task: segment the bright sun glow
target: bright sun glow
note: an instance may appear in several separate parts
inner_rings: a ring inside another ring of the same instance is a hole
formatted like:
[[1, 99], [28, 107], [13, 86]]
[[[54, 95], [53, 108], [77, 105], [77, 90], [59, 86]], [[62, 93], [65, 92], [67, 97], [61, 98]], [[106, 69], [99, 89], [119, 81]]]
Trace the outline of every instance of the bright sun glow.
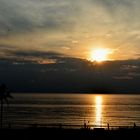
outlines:
[[110, 53], [108, 49], [101, 48], [94, 50], [91, 52], [91, 57], [90, 55], [91, 61], [95, 61], [100, 62], [108, 60], [108, 54]]

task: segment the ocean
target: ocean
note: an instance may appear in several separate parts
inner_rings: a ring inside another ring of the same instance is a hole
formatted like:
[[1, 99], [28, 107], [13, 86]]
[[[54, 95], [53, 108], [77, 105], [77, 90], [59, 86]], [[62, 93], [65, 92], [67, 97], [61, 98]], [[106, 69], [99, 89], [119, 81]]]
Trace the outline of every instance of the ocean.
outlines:
[[140, 95], [136, 95], [110, 94], [73, 94], [60, 94], [30, 93], [12, 93], [14, 99], [9, 100], [9, 108], [5, 103], [4, 107], [3, 118], [3, 126], [6, 127], [21, 128], [31, 126], [34, 124], [38, 124], [44, 126], [50, 124], [54, 124], [71, 125], [72, 128], [74, 124], [75, 125], [82, 125], [85, 123], [92, 126], [97, 126], [102, 127], [108, 123], [112, 126], [133, 126], [134, 123], [140, 127]]

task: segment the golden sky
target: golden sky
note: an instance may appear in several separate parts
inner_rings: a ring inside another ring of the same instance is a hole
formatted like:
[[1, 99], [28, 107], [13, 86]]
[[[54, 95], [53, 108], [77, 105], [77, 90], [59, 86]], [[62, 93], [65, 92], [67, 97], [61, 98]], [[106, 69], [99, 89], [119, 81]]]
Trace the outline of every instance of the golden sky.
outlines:
[[34, 51], [62, 53], [71, 57], [76, 57], [85, 59], [89, 59], [92, 51], [99, 48], [103, 48], [109, 50], [108, 59], [113, 60], [137, 59], [140, 55], [140, 29], [140, 13], [139, 15], [140, 7], [140, 0], [0, 0], [0, 58], [13, 57], [17, 57], [15, 52], [23, 51], [24, 52]]

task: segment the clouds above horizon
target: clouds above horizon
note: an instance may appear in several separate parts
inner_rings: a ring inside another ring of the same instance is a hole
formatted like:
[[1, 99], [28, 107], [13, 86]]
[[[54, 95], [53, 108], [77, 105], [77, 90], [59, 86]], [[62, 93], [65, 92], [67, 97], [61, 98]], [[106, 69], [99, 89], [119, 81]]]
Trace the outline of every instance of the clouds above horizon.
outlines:
[[1, 55], [4, 51], [3, 47], [8, 50], [37, 51], [53, 51], [77, 57], [83, 58], [87, 58], [91, 47], [96, 47], [96, 44], [102, 44], [105, 46], [114, 50], [114, 56], [111, 56], [115, 59], [129, 59], [138, 58], [137, 52], [140, 51], [140, 30], [139, 32], [140, 24], [140, 17], [139, 13], [140, 7], [140, 0], [74, 0], [0, 0], [0, 47]]
[[43, 56], [44, 58], [55, 59], [57, 60], [56, 63], [37, 63], [34, 61], [29, 61], [22, 59], [6, 59], [0, 60], [0, 83], [4, 83], [14, 92], [64, 92], [74, 93], [78, 92], [99, 93], [103, 92], [108, 93], [140, 93], [139, 82], [140, 84], [140, 60], [133, 60], [113, 61], [115, 62], [110, 61], [106, 62], [101, 65], [94, 63], [81, 59], [63, 56], [64, 55], [51, 52], [46, 53], [40, 52], [40, 54], [37, 52], [18, 52], [13, 55], [21, 57], [22, 55], [23, 58], [30, 57], [38, 57]]

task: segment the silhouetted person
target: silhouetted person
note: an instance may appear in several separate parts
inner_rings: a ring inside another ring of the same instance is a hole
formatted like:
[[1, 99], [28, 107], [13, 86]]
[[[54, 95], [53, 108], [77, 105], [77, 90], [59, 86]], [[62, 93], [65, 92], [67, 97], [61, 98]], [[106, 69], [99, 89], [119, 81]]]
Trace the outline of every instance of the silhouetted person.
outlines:
[[136, 125], [135, 122], [133, 128], [136, 128]]
[[107, 127], [109, 131], [109, 123], [107, 123]]
[[86, 122], [84, 122], [84, 129], [88, 128], [87, 127]]
[[90, 129], [90, 124], [89, 126], [90, 121], [88, 121], [87, 129]]

